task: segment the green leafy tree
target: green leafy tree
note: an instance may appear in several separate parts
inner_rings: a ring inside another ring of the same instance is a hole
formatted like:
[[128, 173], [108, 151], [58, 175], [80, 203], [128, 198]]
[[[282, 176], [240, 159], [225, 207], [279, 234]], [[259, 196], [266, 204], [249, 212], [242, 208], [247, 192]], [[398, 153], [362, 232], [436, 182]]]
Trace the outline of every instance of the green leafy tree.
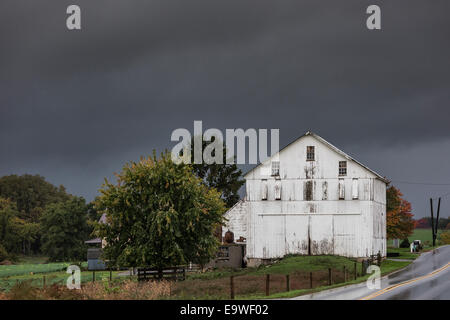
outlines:
[[128, 267], [149, 266], [160, 270], [164, 267], [185, 264], [189, 262], [204, 264], [214, 257], [219, 243], [213, 233], [216, 227], [222, 224], [225, 206], [217, 190], [205, 186], [200, 179], [193, 174], [191, 166], [172, 162], [170, 154], [166, 152], [158, 160], [154, 152], [153, 157], [143, 158], [137, 163], [133, 162], [126, 164], [117, 176], [118, 184], [111, 184], [106, 180], [100, 191], [101, 195], [97, 200], [97, 209], [107, 215], [107, 224], [96, 224], [97, 235], [105, 239], [104, 257], [115, 265]]
[[0, 244], [12, 254], [21, 252], [28, 255], [31, 251], [31, 245], [38, 237], [40, 227], [38, 223], [28, 222], [23, 219], [19, 218], [19, 213], [17, 210], [14, 202], [8, 199], [0, 198]]
[[18, 212], [16, 209], [15, 205], [12, 201], [8, 199], [0, 198], [0, 245], [3, 249], [4, 255], [18, 250], [18, 243], [20, 243], [20, 238], [18, 234], [18, 227], [17, 220]]
[[[202, 140], [202, 154], [209, 145], [216, 143], [221, 146], [222, 152], [222, 164], [216, 163], [208, 164], [204, 161], [200, 164], [194, 164], [194, 138], [193, 138], [189, 147], [190, 147], [192, 168], [195, 175], [200, 178], [208, 187], [213, 188], [219, 191], [228, 209], [231, 207], [240, 199], [238, 192], [239, 190], [245, 182], [242, 178], [242, 171], [238, 168], [236, 164], [227, 164], [226, 157], [226, 148], [221, 141], [216, 141], [213, 139], [209, 142]], [[212, 158], [216, 156], [214, 149], [211, 153]]]
[[20, 217], [28, 222], [39, 222], [40, 217], [44, 209], [47, 204], [54, 203], [67, 200], [70, 196], [63, 186], [56, 187], [45, 180], [42, 176], [25, 174], [21, 176], [14, 175], [4, 176], [0, 178], [0, 197], [7, 198], [15, 202]]
[[87, 207], [84, 199], [79, 197], [71, 197], [70, 199], [63, 202], [54, 203], [47, 206], [41, 219], [42, 237], [42, 251], [53, 261], [71, 261], [84, 259], [86, 254], [86, 247], [84, 242], [89, 236], [89, 229], [87, 223]]

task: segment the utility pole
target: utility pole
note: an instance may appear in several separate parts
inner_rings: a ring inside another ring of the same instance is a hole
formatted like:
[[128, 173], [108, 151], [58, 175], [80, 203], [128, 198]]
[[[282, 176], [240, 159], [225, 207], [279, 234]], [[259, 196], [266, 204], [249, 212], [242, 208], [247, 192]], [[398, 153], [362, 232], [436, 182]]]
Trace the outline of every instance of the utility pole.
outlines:
[[[434, 238], [434, 242], [437, 237], [438, 229], [439, 219], [440, 209], [441, 197], [439, 197], [438, 200], [438, 206], [436, 220], [435, 227]], [[433, 244], [434, 246], [434, 243]]]
[[438, 205], [436, 217], [436, 221], [434, 221], [433, 204], [433, 200], [431, 197], [430, 200], [431, 216], [432, 234], [433, 243], [433, 247], [435, 246], [435, 242], [437, 237], [438, 228], [440, 209], [441, 197], [439, 197], [438, 200]]
[[433, 207], [433, 200], [434, 199], [430, 198], [430, 202], [431, 216], [432, 235], [432, 242], [433, 248], [435, 245], [435, 233], [434, 224]]

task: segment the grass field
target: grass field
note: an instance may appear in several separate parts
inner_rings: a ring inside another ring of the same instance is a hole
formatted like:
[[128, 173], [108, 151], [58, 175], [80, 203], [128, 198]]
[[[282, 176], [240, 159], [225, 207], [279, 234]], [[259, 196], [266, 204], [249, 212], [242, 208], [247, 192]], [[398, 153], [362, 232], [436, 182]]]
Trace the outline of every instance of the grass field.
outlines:
[[[28, 281], [34, 286], [42, 287], [45, 279], [46, 285], [56, 284], [54, 283], [64, 284], [70, 274], [66, 274], [67, 267], [72, 264], [68, 262], [52, 263], [45, 263], [48, 259], [45, 257], [20, 257], [19, 262], [21, 264], [9, 265], [0, 265], [0, 291], [8, 291], [13, 286], [19, 282]], [[81, 283], [92, 281], [93, 277], [92, 271], [82, 271], [81, 274]], [[95, 273], [96, 280], [99, 281], [103, 278], [109, 278], [109, 271]], [[87, 268], [87, 263], [83, 262], [81, 265], [81, 269], [83, 270]], [[113, 278], [117, 278], [119, 273], [114, 271], [112, 274]]]
[[[257, 268], [249, 268], [237, 272], [227, 271], [213, 271], [200, 274], [190, 275], [186, 281], [177, 283], [172, 289], [171, 299], [230, 299], [230, 275], [234, 276], [235, 295], [237, 299], [270, 298], [294, 296], [310, 292], [318, 291], [346, 284], [356, 283], [367, 279], [368, 275], [361, 276], [362, 263], [356, 263], [358, 279], [354, 281], [354, 270], [355, 262], [351, 259], [335, 256], [289, 256], [270, 266], [264, 266]], [[385, 261], [381, 264], [381, 274], [386, 274], [404, 267], [413, 261]], [[270, 288], [270, 297], [265, 296], [266, 274], [270, 274], [269, 284]], [[332, 285], [328, 286], [328, 268], [332, 268]], [[286, 293], [286, 277], [289, 273], [290, 291]], [[310, 288], [310, 271], [313, 275], [313, 289]], [[344, 279], [344, 266], [348, 272]]]
[[[364, 281], [368, 276], [361, 276], [362, 264], [356, 263], [358, 278], [354, 281], [354, 273], [355, 261], [348, 258], [336, 256], [288, 256], [270, 265], [257, 268], [248, 268], [236, 271], [230, 270], [217, 270], [201, 273], [188, 273], [186, 281], [181, 281], [170, 284], [170, 296], [166, 296], [162, 299], [230, 299], [230, 275], [234, 276], [235, 293], [236, 299], [267, 298], [291, 296], [327, 289], [338, 286]], [[5, 293], [12, 292], [11, 288], [16, 288], [25, 282], [37, 288], [43, 288], [44, 274], [47, 287], [52, 284], [64, 285], [67, 280], [66, 266], [70, 263], [58, 263], [40, 264], [26, 263], [21, 265], [1, 266], [0, 271], [0, 287]], [[124, 294], [130, 284], [136, 282], [135, 276], [131, 278], [120, 276], [116, 270], [112, 275], [114, 281], [104, 288], [111, 286]], [[383, 274], [402, 268], [408, 265], [411, 261], [383, 261], [381, 268]], [[82, 270], [81, 277], [82, 284], [88, 285], [92, 280], [92, 272]], [[96, 282], [109, 279], [109, 272], [96, 272]], [[270, 275], [270, 297], [265, 296], [266, 274]], [[289, 275], [291, 292], [286, 292], [286, 275]], [[332, 269], [332, 285], [328, 285], [328, 268]], [[313, 276], [313, 289], [310, 288], [310, 272]], [[105, 296], [98, 296], [100, 300]], [[35, 262], [37, 260], [25, 260]], [[104, 289], [110, 293], [110, 289]]]
[[[414, 231], [412, 235], [408, 237], [409, 242], [416, 240], [421, 240], [424, 246], [428, 247], [432, 246], [432, 233], [431, 228], [427, 228], [425, 229], [414, 229]], [[393, 240], [389, 239], [387, 245], [388, 243], [388, 247], [393, 245]], [[438, 236], [442, 231], [443, 230], [438, 230]]]

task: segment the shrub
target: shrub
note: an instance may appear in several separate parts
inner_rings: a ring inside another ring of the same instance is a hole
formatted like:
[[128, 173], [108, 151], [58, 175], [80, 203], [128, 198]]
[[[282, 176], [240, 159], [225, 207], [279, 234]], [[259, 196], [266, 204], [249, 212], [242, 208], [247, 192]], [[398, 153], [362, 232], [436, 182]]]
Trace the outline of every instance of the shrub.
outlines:
[[439, 242], [442, 244], [450, 244], [450, 231], [446, 231], [442, 233], [441, 233], [439, 237]]
[[400, 244], [400, 248], [408, 248], [410, 247], [410, 243], [408, 239], [409, 238], [405, 238]]

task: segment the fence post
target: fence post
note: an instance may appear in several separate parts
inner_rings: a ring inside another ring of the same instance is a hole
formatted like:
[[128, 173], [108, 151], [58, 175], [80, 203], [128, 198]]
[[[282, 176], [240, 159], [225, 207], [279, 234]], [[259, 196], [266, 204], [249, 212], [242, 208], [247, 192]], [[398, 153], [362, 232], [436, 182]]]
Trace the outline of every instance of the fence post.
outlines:
[[290, 276], [288, 273], [286, 276], [286, 291], [290, 292], [288, 291], [290, 291]]
[[109, 273], [109, 279], [111, 283], [112, 281], [112, 271], [110, 268]]
[[270, 274], [266, 274], [266, 296], [269, 296], [270, 286], [269, 288], [270, 284]]
[[355, 260], [354, 265], [354, 278], [356, 281], [357, 277], [357, 263]]
[[43, 288], [47, 287], [46, 286], [46, 277], [47, 276], [43, 275]]
[[95, 282], [95, 269], [93, 272], [93, 276], [92, 281]]
[[313, 281], [312, 272], [310, 272], [310, 289], [314, 288], [313, 287]]
[[328, 268], [328, 285], [331, 285], [332, 283], [332, 275], [331, 268]]
[[234, 276], [230, 276], [230, 298], [233, 300], [235, 298], [234, 287]]

